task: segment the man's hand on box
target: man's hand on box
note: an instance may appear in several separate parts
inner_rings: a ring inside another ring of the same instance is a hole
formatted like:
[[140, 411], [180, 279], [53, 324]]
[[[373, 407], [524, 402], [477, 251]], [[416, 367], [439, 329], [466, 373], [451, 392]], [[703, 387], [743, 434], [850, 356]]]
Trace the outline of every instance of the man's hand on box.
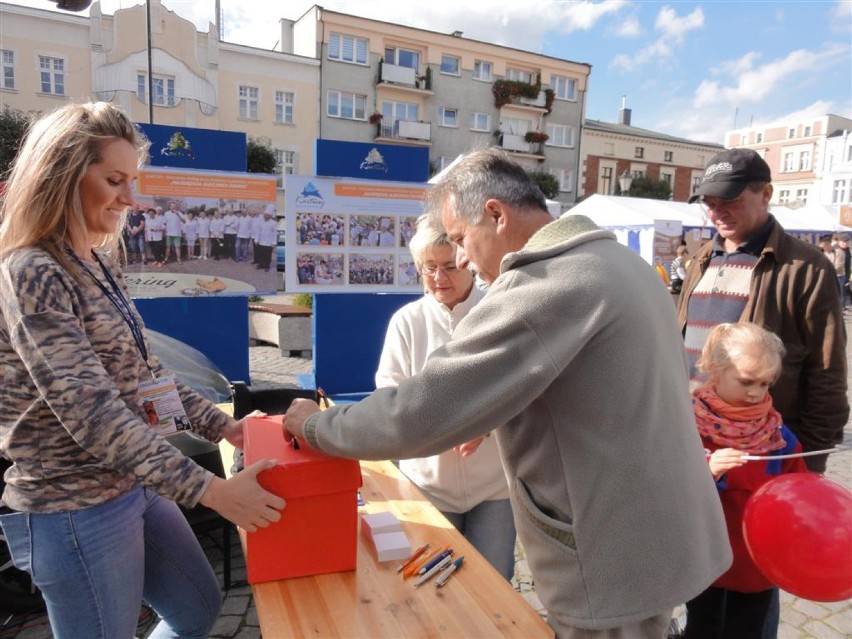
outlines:
[[277, 464], [274, 460], [261, 460], [226, 480], [215, 476], [201, 497], [199, 503], [216, 511], [225, 518], [249, 532], [265, 527], [281, 518], [280, 512], [287, 505], [284, 499], [263, 489], [257, 481], [257, 475], [264, 470], [272, 468]]
[[305, 441], [304, 434], [304, 424], [307, 418], [320, 410], [319, 406], [312, 400], [301, 398], [296, 398], [291, 403], [283, 419], [284, 433], [285, 439], [289, 441], [292, 435], [301, 441]]

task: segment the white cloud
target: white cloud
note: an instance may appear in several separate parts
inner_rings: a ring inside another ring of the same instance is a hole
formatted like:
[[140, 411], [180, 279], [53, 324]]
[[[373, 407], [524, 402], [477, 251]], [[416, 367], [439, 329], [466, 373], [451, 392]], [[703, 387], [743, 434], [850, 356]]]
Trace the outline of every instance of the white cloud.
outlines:
[[610, 63], [610, 67], [619, 71], [630, 72], [654, 60], [669, 59], [674, 55], [674, 49], [683, 43], [687, 33], [704, 26], [704, 14], [700, 7], [688, 15], [680, 17], [672, 7], [664, 6], [658, 13], [655, 22], [655, 30], [662, 34], [655, 41], [631, 55], [621, 53], [616, 55]]
[[721, 103], [734, 106], [760, 102], [776, 91], [790, 87], [799, 73], [823, 70], [833, 63], [848, 58], [850, 48], [839, 45], [832, 45], [821, 51], [809, 51], [801, 49], [793, 51], [783, 58], [771, 61], [758, 68], [753, 65], [759, 55], [753, 51], [739, 59], [722, 63], [730, 68], [739, 69], [739, 73], [732, 76], [730, 85], [724, 86], [723, 81], [705, 80], [701, 82], [695, 92], [693, 103], [694, 108], [702, 108]]
[[616, 35], [623, 37], [636, 37], [642, 34], [642, 30], [638, 18], [634, 15], [628, 17], [615, 28]]
[[848, 0], [836, 0], [833, 10], [834, 16], [838, 18], [847, 18], [852, 17], [852, 1]]

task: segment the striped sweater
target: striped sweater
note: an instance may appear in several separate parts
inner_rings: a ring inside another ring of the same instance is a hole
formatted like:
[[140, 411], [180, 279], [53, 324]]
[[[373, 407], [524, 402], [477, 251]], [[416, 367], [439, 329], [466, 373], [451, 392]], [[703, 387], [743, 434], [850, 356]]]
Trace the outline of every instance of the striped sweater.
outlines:
[[[14, 510], [46, 513], [74, 510], [100, 504], [142, 484], [188, 508], [195, 505], [213, 476], [148, 428], [136, 399], [140, 381], [168, 374], [152, 356], [149, 371], [126, 322], [91, 278], [74, 279], [50, 254], [35, 247], [13, 251], [0, 262], [0, 454], [14, 463], [7, 472], [3, 503]], [[178, 384], [180, 395], [194, 429], [205, 438], [215, 440], [232, 419], [186, 387]], [[129, 295], [122, 274], [105, 256], [101, 257], [128, 301]], [[100, 279], [103, 275], [97, 266], [89, 270]], [[143, 323], [134, 307], [133, 312], [140, 327]]]

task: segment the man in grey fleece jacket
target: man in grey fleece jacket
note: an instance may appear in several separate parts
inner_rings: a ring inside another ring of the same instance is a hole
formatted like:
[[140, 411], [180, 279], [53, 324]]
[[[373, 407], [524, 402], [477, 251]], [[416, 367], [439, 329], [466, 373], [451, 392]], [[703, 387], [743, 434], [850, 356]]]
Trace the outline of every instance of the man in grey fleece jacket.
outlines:
[[394, 388], [380, 389], [361, 402], [320, 412], [313, 402], [296, 400], [285, 417], [284, 428], [313, 446], [334, 455], [365, 459], [405, 458], [432, 455], [485, 434], [496, 423], [506, 424], [495, 431], [510, 486], [516, 526], [550, 623], [558, 637], [664, 638], [672, 608], [701, 592], [729, 567], [731, 556], [722, 510], [697, 434], [687, 384], [684, 353], [670, 298], [652, 267], [582, 215], [551, 220], [543, 196], [521, 167], [495, 149], [469, 153], [429, 192], [428, 208], [458, 245], [459, 267], [472, 261], [491, 288], [483, 301], [460, 323], [450, 343], [432, 355], [423, 371]]

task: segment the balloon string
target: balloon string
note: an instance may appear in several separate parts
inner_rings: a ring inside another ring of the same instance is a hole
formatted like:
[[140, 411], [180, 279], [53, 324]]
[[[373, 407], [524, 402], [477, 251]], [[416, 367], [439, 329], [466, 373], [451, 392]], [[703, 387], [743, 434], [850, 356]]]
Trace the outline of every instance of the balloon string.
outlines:
[[746, 461], [772, 460], [777, 459], [787, 459], [835, 453], [848, 450], [852, 450], [852, 445], [847, 446], [837, 446], [833, 448], [799, 453], [780, 455], [744, 455], [739, 458]]

